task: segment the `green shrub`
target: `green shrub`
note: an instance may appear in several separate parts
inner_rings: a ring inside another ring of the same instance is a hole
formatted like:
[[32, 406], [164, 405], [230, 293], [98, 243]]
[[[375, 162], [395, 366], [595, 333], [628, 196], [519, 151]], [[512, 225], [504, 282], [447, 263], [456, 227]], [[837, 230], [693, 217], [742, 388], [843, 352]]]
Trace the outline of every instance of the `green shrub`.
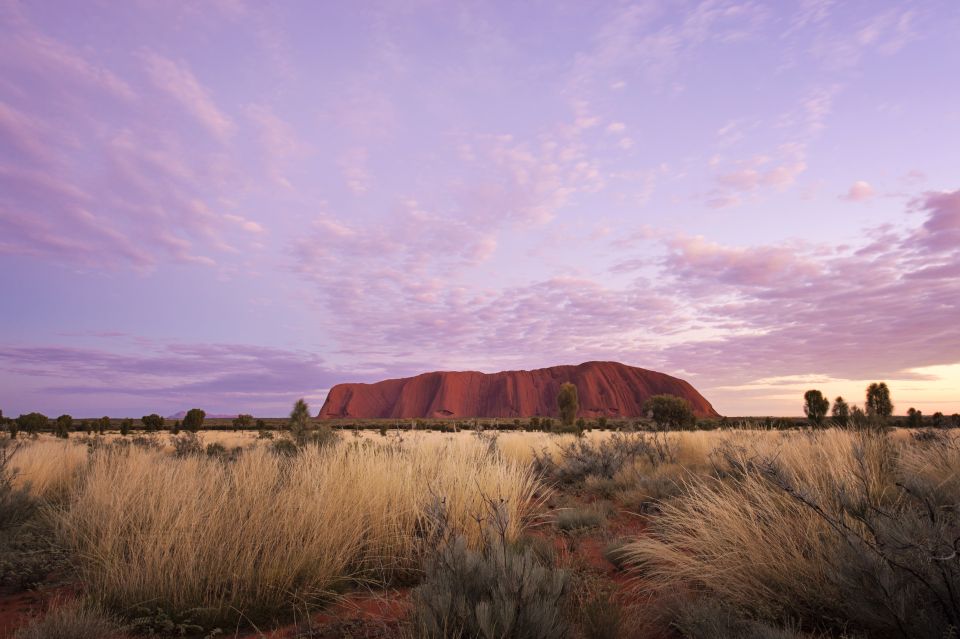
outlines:
[[206, 415], [204, 410], [197, 408], [192, 408], [185, 414], [183, 421], [183, 426], [185, 429], [194, 433], [198, 431], [202, 428]]
[[462, 535], [443, 535], [437, 549], [426, 561], [425, 580], [412, 592], [413, 610], [413, 624], [419, 637], [426, 639], [471, 638], [552, 639], [566, 636], [568, 631], [563, 604], [569, 579], [567, 572], [543, 563], [531, 547], [523, 548], [509, 542], [504, 534], [507, 527], [505, 509], [491, 504], [491, 516], [486, 520], [484, 541], [478, 549], [471, 549]]
[[692, 428], [696, 422], [691, 405], [686, 399], [671, 395], [662, 394], [652, 396], [646, 400], [643, 406], [643, 412], [649, 416], [660, 429], [680, 430]]
[[69, 414], [65, 414], [58, 417], [55, 422], [55, 428], [54, 433], [56, 437], [65, 439], [69, 438], [69, 434], [73, 427], [73, 419]]

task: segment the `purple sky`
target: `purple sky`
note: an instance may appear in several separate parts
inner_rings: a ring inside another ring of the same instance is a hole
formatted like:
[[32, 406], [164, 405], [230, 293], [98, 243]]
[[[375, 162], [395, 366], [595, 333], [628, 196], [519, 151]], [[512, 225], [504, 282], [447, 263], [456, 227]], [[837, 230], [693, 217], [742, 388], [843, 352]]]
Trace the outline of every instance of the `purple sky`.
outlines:
[[330, 385], [444, 369], [498, 370], [611, 359], [686, 377], [724, 414], [799, 414], [806, 387], [861, 402], [867, 381], [888, 380], [898, 410], [960, 412], [960, 7], [956, 1], [655, 1], [634, 3], [397, 1], [354, 3], [220, 1], [0, 2], [0, 406], [6, 414], [138, 415], [200, 406], [217, 413], [283, 414], [300, 395], [319, 405]]

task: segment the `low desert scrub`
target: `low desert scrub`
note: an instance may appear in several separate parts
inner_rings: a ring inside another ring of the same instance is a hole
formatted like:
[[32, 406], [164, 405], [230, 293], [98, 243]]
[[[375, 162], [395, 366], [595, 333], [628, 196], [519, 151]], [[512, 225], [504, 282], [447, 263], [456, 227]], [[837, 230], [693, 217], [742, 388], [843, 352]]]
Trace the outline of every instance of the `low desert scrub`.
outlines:
[[101, 449], [93, 452], [86, 475], [72, 500], [56, 513], [61, 540], [75, 553], [82, 582], [90, 596], [121, 612], [141, 605], [175, 613], [193, 610], [193, 618], [208, 623], [243, 615], [253, 618], [288, 609], [291, 601], [314, 605], [351, 580], [387, 579], [417, 571], [425, 539], [432, 534], [427, 509], [439, 498], [471, 548], [485, 541], [482, 533], [469, 524], [488, 498], [500, 499], [510, 518], [504, 536], [514, 540], [526, 522], [540, 487], [529, 468], [488, 453], [483, 445], [462, 440], [436, 449], [353, 442], [323, 447], [309, 445], [292, 456], [276, 455], [267, 446], [255, 447], [229, 463], [203, 455], [174, 456], [135, 447]]
[[589, 477], [612, 479], [622, 468], [638, 459], [645, 459], [652, 465], [675, 460], [674, 445], [662, 434], [633, 433], [627, 434], [615, 433], [611, 437], [594, 439], [581, 438], [552, 450], [545, 450], [534, 454], [533, 466], [537, 472], [550, 481], [563, 485], [571, 485], [583, 482]]
[[477, 527], [482, 533], [479, 543], [472, 543], [454, 526], [448, 530], [449, 516], [444, 506], [440, 506], [437, 520], [444, 523], [433, 528], [438, 534], [438, 549], [427, 559], [425, 580], [412, 592], [414, 636], [423, 639], [489, 638], [550, 639], [566, 636], [568, 631], [563, 605], [569, 577], [566, 572], [542, 561], [531, 547], [518, 546], [509, 539], [510, 515], [502, 502], [489, 500], [482, 518], [477, 516]]
[[[960, 474], [960, 454], [955, 440], [930, 446], [905, 446], [878, 432], [847, 433], [828, 431], [816, 433], [790, 433], [783, 447], [727, 445], [714, 454], [718, 476], [690, 479], [683, 496], [664, 505], [648, 536], [635, 540], [628, 548], [628, 556], [646, 585], [662, 592], [701, 592], [737, 616], [771, 622], [794, 618], [806, 629], [847, 631], [878, 637], [951, 637], [960, 627]], [[722, 636], [694, 632], [695, 622], [687, 618], [688, 636]]]
[[606, 515], [600, 509], [593, 507], [588, 507], [584, 508], [565, 508], [561, 509], [556, 512], [556, 525], [559, 530], [566, 532], [573, 532], [585, 529], [602, 527], [606, 520]]
[[120, 623], [96, 606], [75, 600], [65, 602], [54, 601], [49, 610], [44, 616], [31, 621], [17, 630], [13, 639], [118, 639], [124, 636]]
[[715, 601], [700, 597], [682, 600], [677, 603], [672, 613], [674, 619], [673, 626], [686, 639], [812, 639], [812, 635], [804, 635], [790, 628], [781, 628], [759, 621], [738, 616], [728, 607], [721, 605]]

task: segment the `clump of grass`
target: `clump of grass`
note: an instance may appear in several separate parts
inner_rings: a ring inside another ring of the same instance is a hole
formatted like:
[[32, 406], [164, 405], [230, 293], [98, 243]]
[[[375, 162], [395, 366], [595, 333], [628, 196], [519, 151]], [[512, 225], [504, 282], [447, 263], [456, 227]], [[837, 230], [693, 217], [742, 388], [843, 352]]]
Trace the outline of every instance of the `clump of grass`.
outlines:
[[114, 618], [97, 606], [75, 600], [63, 602], [55, 602], [44, 616], [33, 620], [16, 631], [13, 639], [119, 639], [124, 636], [124, 627]]
[[146, 602], [175, 616], [189, 610], [196, 623], [210, 625], [242, 614], [252, 619], [288, 609], [290, 599], [315, 604], [352, 579], [389, 579], [416, 571], [430, 524], [426, 511], [434, 498], [441, 495], [470, 548], [483, 541], [483, 535], [468, 525], [488, 494], [502, 497], [510, 516], [506, 537], [512, 540], [519, 534], [541, 488], [529, 468], [488, 453], [481, 443], [461, 442], [435, 447], [338, 444], [324, 447], [308, 445], [291, 457], [272, 454], [267, 447], [256, 447], [229, 464], [199, 454], [175, 459], [155, 450], [111, 448], [93, 452], [86, 476], [72, 500], [55, 512], [60, 539], [77, 556], [77, 567], [87, 592], [113, 609], [126, 610]]
[[660, 591], [699, 590], [744, 617], [768, 622], [793, 617], [810, 629], [858, 631], [873, 636], [912, 638], [950, 636], [960, 628], [960, 558], [957, 553], [960, 536], [960, 449], [955, 442], [935, 448], [898, 446], [888, 435], [878, 432], [793, 435], [790, 447], [759, 453], [729, 445], [716, 456], [721, 479], [693, 479], [684, 495], [663, 506], [663, 513], [653, 521], [652, 534], [629, 545], [628, 556], [649, 585]]

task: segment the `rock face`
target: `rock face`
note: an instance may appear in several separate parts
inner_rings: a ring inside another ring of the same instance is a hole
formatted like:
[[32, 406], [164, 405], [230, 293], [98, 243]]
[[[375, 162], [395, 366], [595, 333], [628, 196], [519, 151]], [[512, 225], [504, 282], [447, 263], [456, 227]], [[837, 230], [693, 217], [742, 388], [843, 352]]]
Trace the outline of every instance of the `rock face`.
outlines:
[[578, 365], [565, 365], [527, 371], [510, 371], [488, 374], [473, 371], [425, 373], [414, 377], [386, 380], [370, 384], [358, 383], [338, 384], [331, 389], [319, 414], [319, 418], [441, 418], [558, 416], [556, 400], [560, 385], [568, 381], [577, 385], [580, 408], [578, 415], [586, 418], [604, 416], [613, 418], [641, 416], [643, 403], [652, 395], [669, 394], [688, 399], [697, 417], [717, 417], [717, 413], [706, 399], [686, 381], [662, 373], [613, 362], [588, 362]]

